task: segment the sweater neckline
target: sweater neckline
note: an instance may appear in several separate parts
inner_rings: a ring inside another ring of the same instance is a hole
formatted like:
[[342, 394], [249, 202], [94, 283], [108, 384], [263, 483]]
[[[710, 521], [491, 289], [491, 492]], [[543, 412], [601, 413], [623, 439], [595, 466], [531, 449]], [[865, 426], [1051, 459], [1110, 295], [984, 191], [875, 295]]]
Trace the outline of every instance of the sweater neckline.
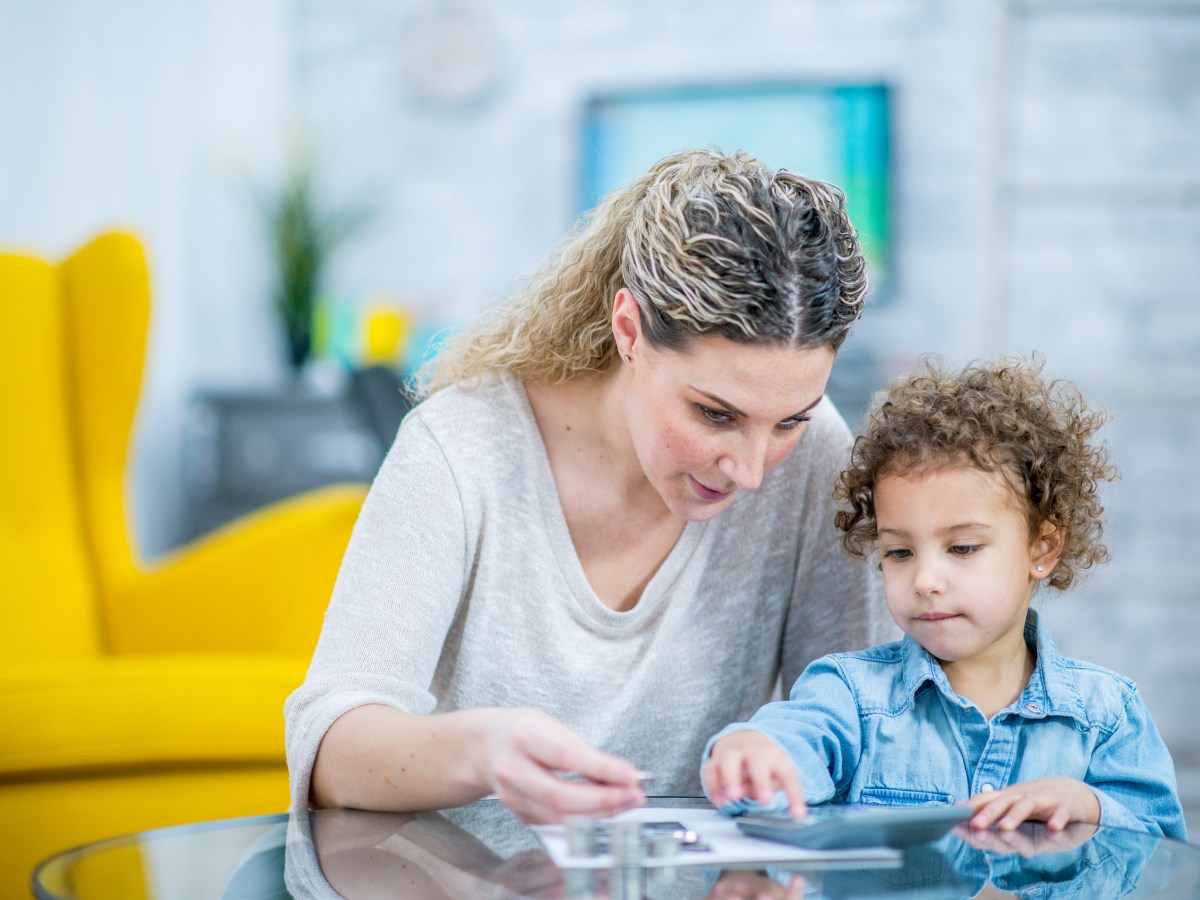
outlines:
[[613, 610], [601, 601], [587, 578], [570, 533], [545, 444], [532, 409], [524, 383], [514, 376], [509, 375], [510, 387], [516, 396], [516, 403], [529, 452], [535, 466], [539, 504], [550, 549], [579, 609], [596, 624], [608, 627], [633, 627], [654, 616], [669, 595], [671, 586], [679, 579], [705, 535], [709, 521], [686, 523], [677, 541], [645, 587], [640, 598], [631, 609], [623, 611]]

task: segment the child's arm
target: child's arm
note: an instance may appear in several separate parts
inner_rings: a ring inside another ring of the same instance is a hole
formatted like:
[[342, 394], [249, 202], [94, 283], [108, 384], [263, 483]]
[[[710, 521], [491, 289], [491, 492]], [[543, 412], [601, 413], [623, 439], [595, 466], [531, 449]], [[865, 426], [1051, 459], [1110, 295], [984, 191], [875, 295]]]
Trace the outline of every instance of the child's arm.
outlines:
[[[861, 750], [861, 730], [858, 706], [836, 657], [830, 656], [814, 661], [795, 682], [788, 700], [766, 704], [746, 723], [729, 726], [710, 741], [702, 759], [702, 782], [713, 803], [738, 813], [766, 797], [769, 805], [786, 806], [794, 816], [804, 809], [804, 802], [821, 803], [832, 799], [848, 786], [857, 768]], [[737, 801], [727, 791], [742, 792]], [[764, 794], [763, 790], [774, 782], [774, 789]], [[720, 743], [720, 757], [714, 754]]]
[[1183, 840], [1187, 840], [1182, 809], [1177, 791], [1173, 761], [1136, 687], [1132, 687], [1125, 701], [1124, 714], [1115, 729], [1097, 744], [1084, 780], [1095, 792], [1101, 807], [1100, 824], [1149, 832]]

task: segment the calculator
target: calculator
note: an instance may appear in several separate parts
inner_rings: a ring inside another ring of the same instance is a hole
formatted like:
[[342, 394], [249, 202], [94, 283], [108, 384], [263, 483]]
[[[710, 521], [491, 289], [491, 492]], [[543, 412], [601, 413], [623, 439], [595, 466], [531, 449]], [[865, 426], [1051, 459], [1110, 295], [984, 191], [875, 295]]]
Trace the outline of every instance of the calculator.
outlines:
[[943, 836], [954, 825], [970, 817], [972, 810], [965, 806], [909, 807], [892, 807], [861, 805], [830, 805], [810, 808], [806, 817], [794, 819], [785, 814], [747, 814], [737, 819], [737, 826], [747, 835], [813, 849], [835, 849], [877, 846], [899, 847], [932, 842]]

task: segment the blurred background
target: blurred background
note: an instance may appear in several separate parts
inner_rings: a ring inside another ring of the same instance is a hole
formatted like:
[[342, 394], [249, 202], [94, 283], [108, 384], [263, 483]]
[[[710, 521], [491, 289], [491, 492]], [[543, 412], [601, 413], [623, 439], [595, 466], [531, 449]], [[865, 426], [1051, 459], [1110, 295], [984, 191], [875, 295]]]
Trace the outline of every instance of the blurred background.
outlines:
[[[349, 373], [373, 364], [403, 376], [446, 329], [456, 328], [537, 265], [585, 207], [667, 151], [707, 143], [842, 184], [871, 259], [877, 291], [838, 363], [830, 392], [854, 425], [874, 391], [928, 350], [958, 361], [1004, 353], [1044, 353], [1049, 372], [1072, 378], [1113, 416], [1106, 435], [1124, 478], [1108, 492], [1112, 562], [1067, 596], [1044, 601], [1063, 651], [1115, 668], [1138, 682], [1176, 759], [1193, 829], [1200, 827], [1200, 720], [1191, 704], [1200, 680], [1200, 556], [1193, 546], [1200, 524], [1200, 106], [1200, 3], [1192, 0], [620, 0], [574, 5], [544, 0], [285, 0], [182, 2], [151, 0], [0, 2], [0, 245], [58, 260], [106, 228], [125, 227], [143, 240], [149, 259], [154, 310], [127, 490], [140, 553], [151, 559], [244, 510], [324, 481], [369, 480], [394, 425]], [[309, 355], [295, 367], [277, 304], [279, 213], [297, 190], [330, 228]]]

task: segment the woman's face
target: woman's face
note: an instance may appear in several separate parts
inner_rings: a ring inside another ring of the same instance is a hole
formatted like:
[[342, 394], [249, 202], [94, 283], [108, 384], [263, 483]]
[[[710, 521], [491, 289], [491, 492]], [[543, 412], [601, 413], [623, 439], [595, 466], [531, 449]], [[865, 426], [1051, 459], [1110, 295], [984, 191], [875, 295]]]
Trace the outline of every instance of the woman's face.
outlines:
[[695, 339], [685, 351], [660, 350], [639, 337], [630, 362], [624, 365], [624, 410], [634, 449], [647, 479], [673, 514], [687, 521], [705, 521], [729, 506], [737, 491], [758, 489], [765, 474], [781, 462], [800, 440], [811, 412], [823, 396], [836, 353], [828, 347], [797, 349], [735, 342], [718, 335]]

